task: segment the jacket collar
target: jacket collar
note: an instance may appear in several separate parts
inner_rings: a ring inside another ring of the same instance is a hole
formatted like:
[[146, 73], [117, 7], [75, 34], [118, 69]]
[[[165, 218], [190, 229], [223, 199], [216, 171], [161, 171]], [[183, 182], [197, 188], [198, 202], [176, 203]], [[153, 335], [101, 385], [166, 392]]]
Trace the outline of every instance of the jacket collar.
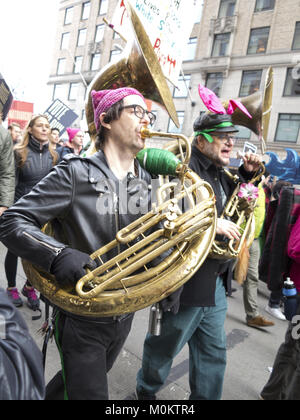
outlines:
[[32, 136], [30, 136], [28, 146], [33, 150], [37, 152], [42, 153], [48, 150], [49, 146], [49, 143], [43, 144], [41, 149], [41, 143]]
[[[114, 174], [110, 169], [103, 151], [98, 151], [98, 152], [93, 155], [93, 156], [85, 158], [85, 159], [89, 160], [92, 164], [89, 169], [89, 176], [90, 182], [94, 182], [96, 183], [103, 177], [101, 173], [105, 175], [107, 178], [112, 179], [119, 181]], [[137, 160], [135, 162], [135, 166], [137, 169], [139, 178], [142, 178], [142, 169]], [[100, 170], [102, 172], [99, 172], [99, 168]]]

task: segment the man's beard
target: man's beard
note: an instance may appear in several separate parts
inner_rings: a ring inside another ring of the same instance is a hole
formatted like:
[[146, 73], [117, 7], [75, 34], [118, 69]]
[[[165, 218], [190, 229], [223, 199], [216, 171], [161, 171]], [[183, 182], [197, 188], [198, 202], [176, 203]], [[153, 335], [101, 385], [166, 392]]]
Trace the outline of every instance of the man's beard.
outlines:
[[229, 159], [227, 160], [226, 158], [226, 162], [221, 158], [217, 156], [210, 150], [205, 150], [204, 155], [211, 160], [215, 166], [222, 167], [227, 166], [229, 163]]

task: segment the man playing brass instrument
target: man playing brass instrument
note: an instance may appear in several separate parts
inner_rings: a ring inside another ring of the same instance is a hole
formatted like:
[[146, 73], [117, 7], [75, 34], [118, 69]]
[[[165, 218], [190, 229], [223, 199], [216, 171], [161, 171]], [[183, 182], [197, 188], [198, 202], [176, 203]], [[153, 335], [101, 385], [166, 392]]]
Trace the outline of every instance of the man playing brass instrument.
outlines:
[[[165, 382], [170, 371], [174, 357], [178, 354], [187, 342], [189, 346], [189, 375], [191, 392], [190, 399], [195, 400], [216, 400], [221, 398], [223, 382], [226, 364], [226, 337], [224, 328], [227, 306], [225, 288], [225, 280], [230, 261], [223, 262], [217, 259], [207, 258], [195, 275], [184, 285], [182, 289], [169, 297], [174, 303], [173, 308], [162, 315], [161, 336], [147, 335], [144, 346], [142, 366], [137, 376], [137, 399], [156, 399], [155, 395]], [[224, 172], [223, 167], [228, 166], [235, 139], [234, 135], [238, 130], [233, 124], [230, 115], [224, 114], [206, 113], [195, 120], [194, 127], [195, 132], [190, 163], [190, 168], [213, 187], [216, 197], [216, 204], [218, 216], [220, 216], [227, 200], [231, 195], [236, 186], [230, 178]], [[260, 166], [260, 158], [256, 155], [247, 153], [243, 158], [244, 163], [239, 170], [239, 174], [244, 181], [249, 180]], [[231, 221], [219, 218], [217, 222], [217, 235], [223, 235], [230, 239], [239, 239], [240, 235], [238, 227]], [[164, 310], [164, 301], [161, 306]]]
[[[137, 212], [125, 213], [124, 209], [137, 189], [137, 181], [141, 182], [141, 188], [147, 186], [145, 200], [150, 203], [151, 193], [148, 187], [151, 182], [150, 174], [141, 168], [134, 156], [145, 146], [141, 133], [141, 128], [154, 122], [155, 116], [148, 111], [144, 98], [137, 90], [130, 88], [121, 89], [92, 92], [95, 125], [98, 133], [97, 144], [98, 152], [91, 157], [85, 158], [73, 155], [63, 161], [26, 196], [5, 212], [0, 224], [0, 237], [3, 242], [13, 253], [54, 274], [59, 285], [69, 283], [73, 286], [86, 273], [85, 268], [95, 268], [96, 264], [89, 255], [114, 239], [117, 232], [141, 216], [141, 211], [136, 202]], [[58, 373], [47, 386], [47, 399], [98, 400], [108, 399], [107, 374], [120, 352], [130, 330], [133, 314], [111, 317], [90, 317], [73, 314], [59, 308], [55, 321], [55, 336], [62, 362], [63, 370]], [[55, 237], [46, 236], [40, 229], [51, 219]], [[117, 251], [111, 250], [107, 259], [116, 255]], [[120, 195], [120, 185], [127, 190]], [[106, 187], [111, 184], [115, 186], [115, 191]], [[109, 205], [105, 208], [104, 203], [109, 201]], [[100, 200], [105, 195], [107, 200]]]

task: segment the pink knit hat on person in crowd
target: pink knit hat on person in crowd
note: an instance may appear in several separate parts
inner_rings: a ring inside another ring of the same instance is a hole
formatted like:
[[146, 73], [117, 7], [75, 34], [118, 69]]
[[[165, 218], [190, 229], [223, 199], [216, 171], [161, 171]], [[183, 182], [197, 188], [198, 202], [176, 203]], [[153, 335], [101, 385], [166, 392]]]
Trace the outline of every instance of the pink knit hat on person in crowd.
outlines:
[[138, 95], [144, 100], [145, 100], [143, 96], [140, 92], [133, 88], [123, 87], [125, 88], [120, 88], [111, 90], [107, 90], [97, 91], [93, 90], [91, 93], [92, 100], [94, 113], [94, 121], [97, 132], [100, 127], [100, 123], [99, 118], [102, 113], [107, 111], [111, 106], [120, 101], [127, 96], [134, 95]]
[[73, 139], [79, 131], [82, 131], [78, 128], [70, 128], [70, 127], [65, 130], [67, 131], [69, 138], [69, 142], [71, 143]]

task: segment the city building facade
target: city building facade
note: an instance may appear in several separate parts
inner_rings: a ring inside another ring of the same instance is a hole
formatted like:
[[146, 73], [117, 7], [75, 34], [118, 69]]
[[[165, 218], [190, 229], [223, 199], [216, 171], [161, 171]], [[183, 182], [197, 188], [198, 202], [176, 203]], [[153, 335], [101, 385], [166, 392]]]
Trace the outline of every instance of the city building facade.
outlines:
[[[177, 129], [163, 108], [153, 103], [153, 109], [157, 115], [154, 131], [171, 132], [179, 132], [191, 137], [193, 122], [199, 113], [206, 110], [198, 94], [199, 83], [211, 88], [222, 100], [244, 98], [259, 90], [263, 92], [267, 69], [271, 66], [274, 71], [274, 85], [272, 109], [267, 140], [267, 150], [275, 152], [281, 157], [286, 156], [285, 148], [290, 148], [300, 151], [300, 0], [195, 0], [197, 4], [197, 14], [191, 22], [191, 33], [186, 49], [182, 67], [182, 72], [176, 87], [170, 85], [181, 128]], [[119, 0], [61, 0], [59, 9], [56, 41], [49, 81], [52, 93], [52, 100], [59, 98], [73, 109], [79, 116], [76, 125], [85, 120], [85, 99], [89, 84], [103, 67], [120, 59], [125, 43], [104, 21], [110, 22]], [[258, 146], [257, 136], [246, 128], [241, 128], [236, 148], [241, 149], [246, 141]], [[157, 138], [157, 144], [163, 143]]]

